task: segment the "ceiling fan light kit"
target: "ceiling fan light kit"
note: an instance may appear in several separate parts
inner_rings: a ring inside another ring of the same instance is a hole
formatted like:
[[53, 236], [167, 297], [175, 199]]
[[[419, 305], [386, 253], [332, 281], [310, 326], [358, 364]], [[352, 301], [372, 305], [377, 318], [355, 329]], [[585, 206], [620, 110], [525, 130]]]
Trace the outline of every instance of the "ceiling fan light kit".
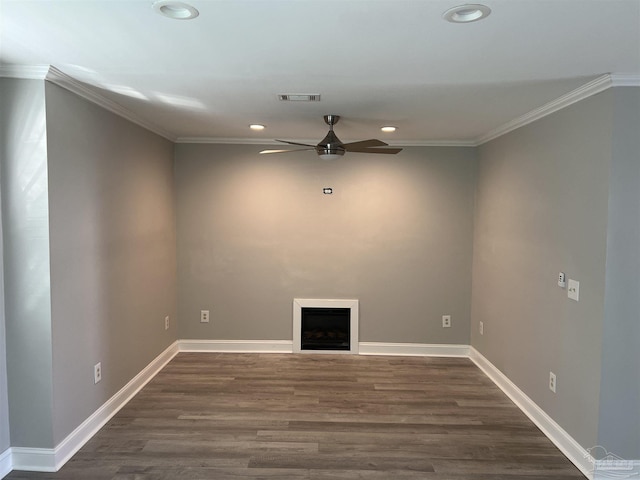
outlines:
[[323, 160], [336, 160], [340, 158], [344, 155], [344, 150], [339, 152], [331, 153], [331, 151], [326, 151], [322, 153], [319, 153], [319, 157]]
[[332, 114], [324, 116], [324, 121], [329, 127], [329, 131], [323, 139], [317, 145], [313, 145], [283, 140], [276, 140], [276, 141], [292, 145], [307, 147], [293, 150], [261, 150], [260, 154], [286, 153], [290, 152], [314, 150], [321, 159], [326, 160], [334, 160], [342, 157], [346, 152], [359, 153], [384, 154], [398, 154], [403, 148], [385, 148], [389, 145], [381, 140], [373, 139], [347, 143], [342, 143], [333, 130], [334, 125], [340, 120], [340, 116]]
[[442, 17], [446, 20], [453, 23], [471, 23], [486, 18], [491, 13], [491, 9], [488, 6], [480, 4], [467, 4], [463, 5], [457, 6], [445, 11]]

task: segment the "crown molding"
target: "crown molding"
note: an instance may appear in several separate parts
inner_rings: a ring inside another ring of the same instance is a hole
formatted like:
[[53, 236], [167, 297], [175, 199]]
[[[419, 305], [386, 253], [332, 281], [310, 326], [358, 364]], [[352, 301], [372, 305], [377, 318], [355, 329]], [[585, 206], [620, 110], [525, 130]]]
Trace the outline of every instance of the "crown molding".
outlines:
[[30, 66], [26, 65], [0, 65], [0, 77], [7, 78], [43, 80], [45, 79], [49, 69], [49, 65], [34, 65]]
[[140, 117], [121, 105], [107, 98], [96, 91], [70, 76], [61, 71], [54, 66], [50, 66], [46, 75], [45, 80], [57, 85], [99, 106], [144, 128], [171, 141], [175, 141], [175, 136], [166, 130]]
[[640, 75], [630, 74], [611, 74], [612, 87], [640, 87]]
[[[178, 137], [174, 142], [180, 144], [224, 144], [247, 145], [272, 145], [285, 146], [287, 145], [272, 139], [240, 138], [218, 137]], [[389, 142], [389, 146], [398, 147], [472, 147], [477, 146], [476, 142], [472, 140], [447, 140], [425, 141], [409, 141], [400, 140]], [[307, 143], [311, 146], [315, 146], [318, 140], [316, 139], [297, 139], [296, 141], [300, 143]], [[296, 145], [291, 145], [291, 147], [296, 147]]]
[[166, 130], [140, 117], [121, 105], [107, 98], [96, 91], [61, 71], [54, 66], [46, 65], [24, 66], [26, 65], [2, 65], [0, 68], [0, 77], [22, 79], [45, 80], [55, 84], [103, 108], [138, 125], [171, 141], [175, 141], [175, 136]]
[[552, 101], [494, 129], [476, 139], [474, 143], [478, 146], [528, 124], [569, 106], [580, 101], [604, 91], [612, 87], [627, 86], [640, 86], [640, 75], [612, 74], [605, 74]]
[[398, 140], [400, 141], [390, 143], [390, 146], [405, 147], [473, 147], [477, 146], [476, 140], [435, 140], [413, 141], [408, 141]]
[[[273, 139], [255, 138], [245, 138], [237, 137], [239, 138], [227, 137], [178, 137], [175, 141], [175, 143], [182, 144], [188, 143], [205, 144], [228, 144], [251, 145], [282, 145], [284, 144]], [[299, 140], [295, 140], [301, 143], [309, 143], [313, 145], [318, 141], [316, 140], [301, 139]], [[293, 148], [296, 145], [292, 145]]]
[[[398, 141], [389, 143], [391, 146], [406, 147], [476, 147], [569, 106], [575, 103], [613, 87], [640, 87], [640, 75], [632, 74], [605, 74], [554, 100], [506, 123], [474, 139], [466, 140]], [[177, 143], [228, 144], [271, 145], [281, 145], [283, 143], [268, 139], [242, 138], [192, 137], [180, 137], [174, 141]], [[298, 140], [303, 143], [315, 144], [316, 140]]]
[[[144, 119], [118, 103], [107, 98], [94, 89], [73, 78], [53, 66], [43, 65], [0, 65], [0, 78], [32, 79], [49, 81], [93, 103], [175, 143], [259, 145], [282, 145], [282, 143], [272, 139], [215, 137], [179, 137], [151, 122]], [[402, 147], [476, 147], [578, 102], [613, 87], [640, 87], [640, 75], [615, 73], [603, 75], [546, 104], [508, 122], [474, 139], [466, 140], [391, 141], [389, 146]], [[298, 139], [302, 143], [316, 144], [317, 139]]]

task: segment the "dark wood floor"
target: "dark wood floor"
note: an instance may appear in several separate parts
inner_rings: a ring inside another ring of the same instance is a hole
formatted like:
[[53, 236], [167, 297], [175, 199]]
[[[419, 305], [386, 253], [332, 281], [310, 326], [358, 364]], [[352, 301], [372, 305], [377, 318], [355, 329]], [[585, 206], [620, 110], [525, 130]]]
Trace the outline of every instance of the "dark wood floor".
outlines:
[[6, 479], [174, 480], [217, 479], [272, 479], [515, 480], [581, 480], [585, 478], [486, 376], [468, 359], [409, 357], [382, 357], [342, 355], [181, 354], [176, 357], [123, 409], [57, 473], [12, 472]]

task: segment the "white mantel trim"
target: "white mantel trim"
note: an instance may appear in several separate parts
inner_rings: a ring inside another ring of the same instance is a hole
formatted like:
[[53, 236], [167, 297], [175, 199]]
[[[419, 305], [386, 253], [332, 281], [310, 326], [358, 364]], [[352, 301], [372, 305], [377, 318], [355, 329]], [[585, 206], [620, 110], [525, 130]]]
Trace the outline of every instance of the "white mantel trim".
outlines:
[[[358, 354], [359, 350], [359, 301], [356, 299], [309, 299], [295, 298], [293, 302], [293, 353], [316, 354]], [[300, 336], [302, 319], [301, 314], [302, 308], [348, 308], [351, 310], [350, 315], [350, 350], [302, 350]]]

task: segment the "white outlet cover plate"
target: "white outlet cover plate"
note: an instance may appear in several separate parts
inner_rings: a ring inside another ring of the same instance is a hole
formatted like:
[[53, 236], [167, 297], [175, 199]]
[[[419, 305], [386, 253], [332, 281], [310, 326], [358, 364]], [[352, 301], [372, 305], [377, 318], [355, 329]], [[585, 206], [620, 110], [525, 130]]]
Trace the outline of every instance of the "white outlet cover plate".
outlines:
[[568, 283], [567, 294], [569, 299], [575, 300], [576, 302], [579, 301], [579, 281], [574, 280], [569, 278]]
[[558, 282], [557, 283], [559, 287], [564, 288], [566, 287], [566, 276], [564, 272], [559, 272], [558, 278]]

